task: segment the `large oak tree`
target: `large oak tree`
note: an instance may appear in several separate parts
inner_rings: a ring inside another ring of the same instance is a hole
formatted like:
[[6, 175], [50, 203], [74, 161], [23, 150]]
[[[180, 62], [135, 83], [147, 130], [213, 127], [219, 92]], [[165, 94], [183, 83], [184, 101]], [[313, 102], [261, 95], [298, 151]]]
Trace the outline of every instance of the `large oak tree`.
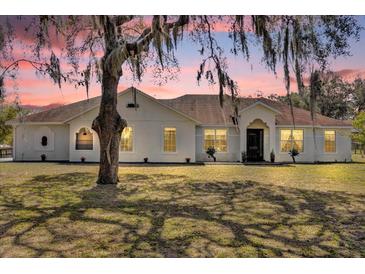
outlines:
[[[214, 36], [217, 24], [226, 28], [226, 32], [232, 42], [231, 53], [242, 56], [244, 61], [250, 59], [250, 47], [254, 46], [262, 48], [262, 60], [269, 71], [276, 73], [278, 64], [282, 67], [287, 94], [290, 95], [290, 75], [294, 74], [299, 92], [303, 91], [303, 75], [314, 69], [325, 70], [329, 57], [349, 54], [349, 39], [359, 39], [360, 28], [355, 17], [347, 16], [153, 16], [149, 17], [133, 16], [32, 16], [30, 17], [11, 17], [1, 18], [0, 33], [0, 89], [3, 94], [7, 77], [15, 77], [21, 62], [27, 62], [40, 74], [49, 76], [59, 87], [65, 81], [85, 86], [87, 93], [92, 77], [96, 77], [101, 84], [101, 100], [99, 114], [93, 122], [92, 127], [98, 134], [100, 142], [100, 167], [97, 184], [115, 184], [118, 180], [119, 144], [122, 132], [127, 123], [117, 111], [117, 90], [124, 71], [129, 70], [137, 80], [141, 80], [146, 67], [154, 63], [156, 67], [157, 75], [177, 64], [175, 53], [178, 44], [184, 39], [191, 39], [201, 54], [201, 63], [197, 70], [197, 81], [204, 79], [216, 87], [223, 105], [223, 93], [232, 94], [232, 105], [236, 115], [235, 100], [238, 88], [235, 81], [230, 77], [226, 58], [227, 54]], [[28, 48], [26, 56], [18, 56], [13, 49], [20, 42], [25, 43]], [[57, 56], [55, 48], [60, 49], [63, 57]], [[86, 60], [86, 66], [81, 69]], [[19, 33], [26, 33], [20, 37]]]

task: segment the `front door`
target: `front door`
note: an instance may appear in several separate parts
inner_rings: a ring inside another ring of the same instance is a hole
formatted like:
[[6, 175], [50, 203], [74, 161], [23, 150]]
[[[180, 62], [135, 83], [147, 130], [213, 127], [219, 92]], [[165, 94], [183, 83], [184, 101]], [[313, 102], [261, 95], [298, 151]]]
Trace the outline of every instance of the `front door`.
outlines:
[[247, 160], [250, 161], [263, 161], [263, 129], [247, 129]]

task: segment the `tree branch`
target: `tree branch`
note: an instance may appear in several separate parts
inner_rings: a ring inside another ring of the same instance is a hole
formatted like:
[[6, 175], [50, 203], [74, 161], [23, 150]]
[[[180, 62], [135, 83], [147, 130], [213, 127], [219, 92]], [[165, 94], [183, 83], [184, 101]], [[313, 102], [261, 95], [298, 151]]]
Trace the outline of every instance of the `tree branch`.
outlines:
[[115, 16], [114, 19], [114, 23], [117, 27], [118, 26], [122, 25], [134, 19], [135, 16], [131, 15], [123, 15], [119, 16]]
[[[139, 55], [143, 52], [147, 52], [149, 44], [152, 40], [154, 36], [154, 31], [152, 27], [148, 27], [143, 30], [142, 34], [134, 42], [121, 45], [112, 50], [105, 60], [104, 66], [108, 69], [119, 69], [126, 60], [131, 56]], [[181, 27], [189, 23], [189, 16], [182, 15], [174, 22], [169, 23], [165, 22], [163, 26], [165, 30], [169, 31], [174, 28]], [[154, 16], [153, 20], [159, 20], [159, 16]], [[157, 31], [162, 31], [162, 27]]]
[[26, 59], [20, 59], [13, 62], [6, 67], [5, 67], [3, 71], [0, 75], [0, 78], [4, 78], [3, 77], [7, 71], [11, 69], [11, 67], [15, 67], [16, 66], [20, 63], [25, 62], [31, 64], [35, 69], [39, 71], [44, 71], [40, 68], [36, 66], [43, 66], [47, 65], [45, 63], [41, 63], [39, 62], [33, 61]]

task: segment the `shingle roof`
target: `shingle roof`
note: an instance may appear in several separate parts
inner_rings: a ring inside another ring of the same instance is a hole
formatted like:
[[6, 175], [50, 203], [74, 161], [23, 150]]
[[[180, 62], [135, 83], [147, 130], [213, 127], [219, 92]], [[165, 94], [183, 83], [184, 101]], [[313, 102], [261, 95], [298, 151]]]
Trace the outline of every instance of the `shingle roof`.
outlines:
[[[220, 125], [233, 126], [231, 115], [233, 114], [233, 109], [230, 103], [230, 97], [226, 96], [223, 108], [220, 107], [218, 95], [202, 95], [188, 94], [174, 99], [158, 99], [159, 102], [180, 112], [205, 125]], [[23, 117], [23, 122], [37, 122], [62, 123], [71, 119], [99, 105], [101, 97], [100, 96], [52, 109]], [[288, 105], [264, 98], [239, 98], [239, 102], [238, 109], [241, 110], [259, 101], [279, 111], [276, 117], [276, 125], [292, 125], [292, 120], [290, 110]], [[317, 126], [351, 126], [351, 121], [345, 120], [337, 120], [318, 114], [317, 113], [314, 123]], [[294, 108], [295, 125], [312, 125], [310, 112], [304, 109]]]
[[22, 122], [43, 122], [58, 123], [62, 123], [85, 112], [86, 111], [95, 107], [99, 105], [101, 100], [101, 96], [96, 97], [92, 98], [85, 100], [62, 106], [52, 109], [32, 114], [26, 116], [22, 118]]
[[[233, 113], [233, 108], [229, 103], [230, 97], [226, 95], [225, 102], [227, 102], [223, 105], [223, 109], [220, 107], [218, 95], [200, 95], [188, 94], [177, 98], [161, 100], [160, 101], [194, 118], [203, 124], [212, 125], [233, 125], [231, 116]], [[265, 98], [241, 98], [239, 100], [238, 109], [241, 110], [259, 101], [280, 112], [281, 113], [276, 115], [276, 125], [291, 125], [292, 121], [290, 109], [288, 105]], [[317, 126], [351, 126], [351, 121], [334, 119], [318, 114], [315, 115], [314, 124]], [[311, 126], [312, 124], [311, 115], [309, 111], [298, 108], [294, 108], [295, 125], [306, 125]]]

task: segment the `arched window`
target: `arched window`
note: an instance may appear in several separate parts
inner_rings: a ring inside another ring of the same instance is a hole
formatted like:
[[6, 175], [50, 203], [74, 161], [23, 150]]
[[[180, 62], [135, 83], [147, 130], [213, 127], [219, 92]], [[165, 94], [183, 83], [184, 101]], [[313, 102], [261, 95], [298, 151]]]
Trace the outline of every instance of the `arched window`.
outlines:
[[41, 141], [41, 145], [43, 146], [47, 146], [48, 144], [48, 140], [47, 136], [42, 136]]
[[85, 128], [81, 128], [76, 134], [76, 150], [93, 150], [93, 135], [91, 131], [89, 129]]
[[133, 131], [132, 127], [128, 127], [124, 128], [121, 136], [120, 149], [121, 151], [126, 152], [132, 152], [133, 150]]

